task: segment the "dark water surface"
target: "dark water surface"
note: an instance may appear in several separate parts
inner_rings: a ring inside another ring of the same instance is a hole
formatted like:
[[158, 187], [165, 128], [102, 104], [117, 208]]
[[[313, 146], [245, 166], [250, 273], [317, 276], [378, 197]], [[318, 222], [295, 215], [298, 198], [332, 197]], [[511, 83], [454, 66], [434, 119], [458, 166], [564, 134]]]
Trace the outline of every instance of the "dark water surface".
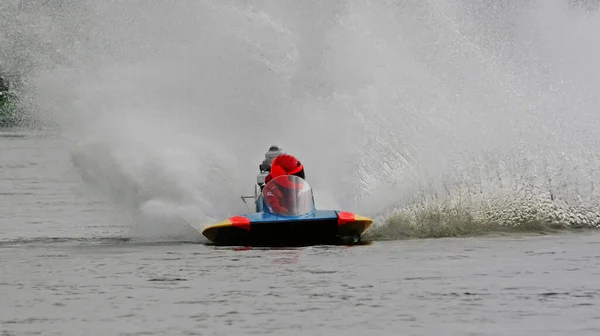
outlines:
[[0, 334], [5, 335], [317, 335], [516, 335], [600, 335], [600, 253], [600, 235], [595, 233], [573, 233], [541, 236], [537, 235], [374, 242], [370, 245], [351, 247], [314, 247], [294, 249], [245, 249], [219, 248], [198, 243], [146, 243], [125, 239], [127, 228], [119, 225], [109, 206], [81, 190], [81, 182], [69, 161], [69, 144], [55, 136], [8, 133], [0, 138], [0, 318]]

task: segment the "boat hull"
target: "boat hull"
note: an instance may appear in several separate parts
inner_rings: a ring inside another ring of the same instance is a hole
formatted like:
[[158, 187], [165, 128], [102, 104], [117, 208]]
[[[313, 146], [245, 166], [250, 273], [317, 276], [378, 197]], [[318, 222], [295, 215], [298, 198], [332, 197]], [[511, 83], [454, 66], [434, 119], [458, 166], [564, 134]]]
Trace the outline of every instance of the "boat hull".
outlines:
[[233, 217], [204, 229], [202, 234], [214, 244], [224, 246], [285, 247], [319, 245], [352, 245], [360, 242], [362, 233], [371, 226], [372, 220], [368, 218], [346, 212], [323, 210], [319, 210], [310, 214], [293, 218], [276, 216], [264, 213], [259, 213]]

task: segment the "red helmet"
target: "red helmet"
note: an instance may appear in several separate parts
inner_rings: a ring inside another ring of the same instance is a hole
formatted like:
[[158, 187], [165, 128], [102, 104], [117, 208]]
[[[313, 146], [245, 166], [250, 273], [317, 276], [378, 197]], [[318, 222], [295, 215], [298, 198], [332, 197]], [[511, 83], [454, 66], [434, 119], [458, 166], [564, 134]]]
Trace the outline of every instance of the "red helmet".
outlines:
[[[271, 167], [271, 171], [264, 181], [267, 183], [274, 178], [285, 175], [292, 175], [297, 176], [303, 179], [305, 178], [303, 166], [301, 162], [293, 156], [288, 154], [283, 154], [276, 157], [273, 161]], [[286, 188], [298, 188], [302, 186], [297, 185], [291, 181], [280, 179], [276, 182]]]
[[295, 175], [304, 178], [303, 166], [301, 162], [293, 156], [288, 154], [283, 154], [276, 157], [273, 161], [271, 167], [271, 176], [274, 178], [283, 175]]

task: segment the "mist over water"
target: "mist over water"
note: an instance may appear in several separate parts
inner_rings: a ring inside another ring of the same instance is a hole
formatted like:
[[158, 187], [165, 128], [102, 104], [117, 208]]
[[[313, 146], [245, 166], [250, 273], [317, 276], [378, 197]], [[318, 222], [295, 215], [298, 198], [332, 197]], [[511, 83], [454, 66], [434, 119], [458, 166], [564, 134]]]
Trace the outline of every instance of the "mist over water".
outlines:
[[386, 226], [386, 219], [397, 215], [418, 226], [424, 214], [461, 212], [480, 222], [498, 221], [507, 226], [533, 219], [568, 225], [596, 225], [600, 222], [598, 190], [599, 100], [600, 66], [595, 58], [600, 50], [600, 13], [562, 1], [406, 1], [402, 2], [346, 1], [335, 5], [316, 1], [173, 1], [134, 1], [109, 2], [56, 0], [33, 5], [4, 5], [16, 14], [3, 21], [0, 41], [11, 41], [1, 54], [11, 69], [29, 64], [25, 73], [28, 98], [33, 101], [40, 120], [56, 126], [78, 144], [72, 160], [85, 181], [134, 215], [143, 235], [189, 237], [184, 220], [201, 226], [247, 210], [238, 196], [252, 193], [258, 166], [270, 144], [277, 144], [303, 161], [319, 207], [336, 207], [378, 218], [377, 226]]

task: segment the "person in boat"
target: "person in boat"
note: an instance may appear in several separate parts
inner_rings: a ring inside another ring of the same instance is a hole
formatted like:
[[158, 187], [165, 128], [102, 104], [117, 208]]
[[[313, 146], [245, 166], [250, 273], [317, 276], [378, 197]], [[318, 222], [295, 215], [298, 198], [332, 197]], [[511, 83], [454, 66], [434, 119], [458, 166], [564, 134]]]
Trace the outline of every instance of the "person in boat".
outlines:
[[265, 159], [259, 166], [259, 174], [257, 177], [257, 183], [261, 190], [263, 189], [266, 182], [265, 179], [271, 171], [271, 166], [274, 159], [278, 156], [284, 154], [283, 150], [277, 145], [272, 145], [269, 149], [265, 154]]
[[288, 210], [288, 200], [295, 195], [296, 191], [303, 188], [303, 184], [298, 184], [291, 180], [287, 179], [276, 179], [273, 184], [268, 184], [271, 180], [281, 176], [290, 175], [299, 177], [305, 180], [305, 174], [303, 165], [298, 159], [291, 155], [287, 154], [283, 154], [278, 156], [273, 160], [270, 171], [265, 180], [266, 189], [263, 189], [263, 193], [265, 198], [265, 203], [277, 213], [286, 213]]

